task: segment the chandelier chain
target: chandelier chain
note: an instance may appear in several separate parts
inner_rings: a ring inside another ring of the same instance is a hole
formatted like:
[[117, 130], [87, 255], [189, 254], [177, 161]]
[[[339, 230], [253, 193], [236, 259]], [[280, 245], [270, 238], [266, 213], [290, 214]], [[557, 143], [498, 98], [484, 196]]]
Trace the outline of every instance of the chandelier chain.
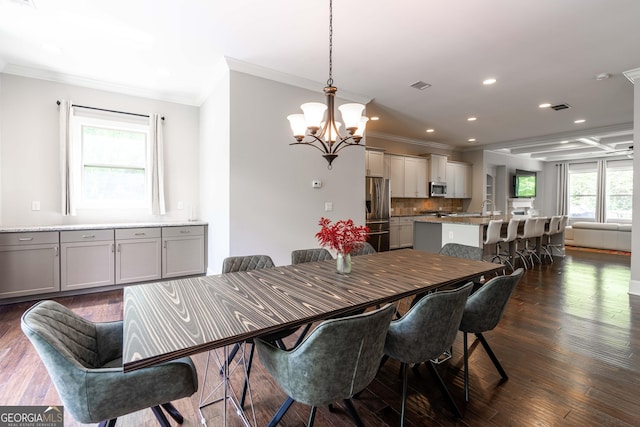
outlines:
[[332, 9], [332, 0], [329, 0], [329, 13], [330, 11], [329, 18], [329, 78], [327, 81], [327, 86], [333, 86], [332, 69], [332, 43], [333, 33], [332, 14], [333, 16]]

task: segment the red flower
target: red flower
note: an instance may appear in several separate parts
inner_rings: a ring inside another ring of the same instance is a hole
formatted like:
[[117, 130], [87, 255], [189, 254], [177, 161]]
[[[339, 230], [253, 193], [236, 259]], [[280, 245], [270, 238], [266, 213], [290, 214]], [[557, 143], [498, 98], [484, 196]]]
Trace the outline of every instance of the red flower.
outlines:
[[329, 219], [322, 217], [319, 222], [321, 230], [315, 235], [322, 247], [328, 246], [331, 249], [346, 254], [350, 253], [365, 241], [370, 230], [367, 226], [356, 226], [352, 219], [336, 221], [333, 225]]

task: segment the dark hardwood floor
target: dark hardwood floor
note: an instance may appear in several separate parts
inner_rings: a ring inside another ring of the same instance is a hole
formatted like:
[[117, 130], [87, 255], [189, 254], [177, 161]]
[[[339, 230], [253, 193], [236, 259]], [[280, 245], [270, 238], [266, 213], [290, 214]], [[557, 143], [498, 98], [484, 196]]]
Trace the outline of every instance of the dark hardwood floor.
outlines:
[[[439, 366], [439, 370], [465, 417], [456, 419], [424, 366], [416, 373], [411, 370], [407, 420], [408, 426], [640, 426], [640, 328], [640, 297], [628, 295], [630, 256], [570, 250], [565, 258], [527, 272], [517, 288], [498, 327], [485, 335], [509, 375], [509, 380], [503, 383], [482, 347], [474, 342], [470, 368], [471, 400], [465, 405], [463, 397], [461, 333], [454, 345], [452, 359]], [[0, 306], [0, 405], [53, 405], [61, 403], [39, 358], [20, 330], [19, 318], [31, 303]], [[398, 426], [401, 392], [398, 363], [391, 360], [381, 369], [376, 378], [354, 403], [367, 426]], [[122, 315], [121, 290], [63, 298], [59, 301], [85, 317], [95, 321], [120, 319]], [[252, 393], [258, 426], [265, 426], [285, 396], [255, 358], [251, 377]], [[353, 426], [343, 406], [337, 404], [334, 412], [320, 407], [315, 426]], [[191, 398], [174, 402], [185, 417], [185, 426], [199, 426], [198, 392]], [[310, 408], [295, 403], [281, 422], [282, 427], [305, 425]], [[157, 425], [152, 411], [146, 410], [119, 419], [118, 426]], [[203, 410], [208, 426], [222, 426], [220, 403]], [[193, 356], [201, 379], [204, 373], [206, 354]], [[228, 426], [241, 425], [234, 411], [230, 410]], [[67, 413], [65, 425], [78, 425]]]

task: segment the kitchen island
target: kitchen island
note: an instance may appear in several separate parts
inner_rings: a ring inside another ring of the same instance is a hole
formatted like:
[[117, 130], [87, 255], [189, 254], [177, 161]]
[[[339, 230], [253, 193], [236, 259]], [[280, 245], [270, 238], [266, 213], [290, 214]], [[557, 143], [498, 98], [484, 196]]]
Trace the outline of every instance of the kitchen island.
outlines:
[[[506, 225], [511, 217], [505, 216], [446, 216], [444, 217], [425, 217], [415, 220], [414, 225], [414, 235], [413, 248], [417, 250], [428, 252], [437, 253], [445, 243], [458, 243], [478, 247], [483, 247], [484, 236], [485, 230], [491, 219], [502, 219]], [[522, 220], [527, 219], [524, 216]]]

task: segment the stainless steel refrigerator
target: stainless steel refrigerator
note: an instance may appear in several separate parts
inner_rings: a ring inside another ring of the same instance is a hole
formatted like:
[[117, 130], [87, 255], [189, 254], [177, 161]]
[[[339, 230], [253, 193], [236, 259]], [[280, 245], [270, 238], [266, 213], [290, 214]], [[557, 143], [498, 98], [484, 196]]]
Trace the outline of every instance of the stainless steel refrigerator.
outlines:
[[389, 180], [378, 177], [366, 177], [366, 195], [365, 199], [366, 207], [366, 225], [371, 229], [367, 241], [378, 251], [389, 251], [390, 190]]

